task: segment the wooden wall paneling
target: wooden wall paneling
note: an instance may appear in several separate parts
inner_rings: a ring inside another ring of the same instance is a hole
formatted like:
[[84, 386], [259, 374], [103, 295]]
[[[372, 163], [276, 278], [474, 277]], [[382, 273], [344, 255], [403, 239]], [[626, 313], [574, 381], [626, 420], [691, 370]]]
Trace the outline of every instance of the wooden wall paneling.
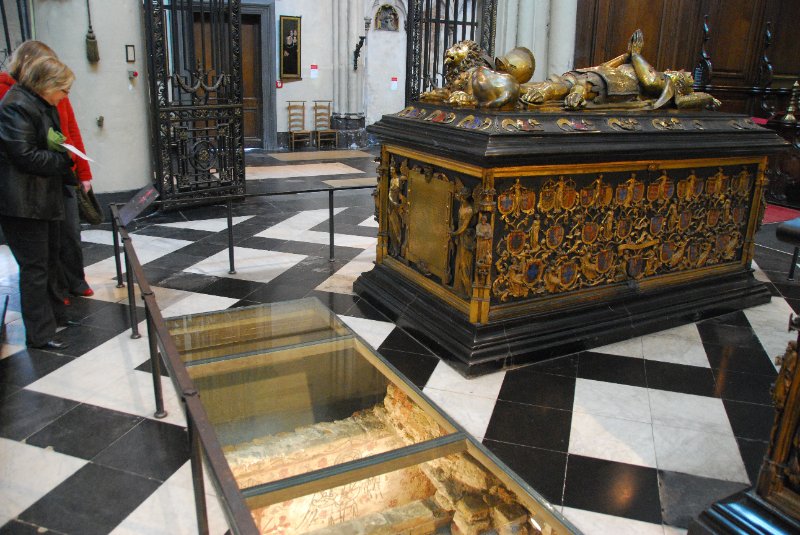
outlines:
[[767, 3], [765, 19], [772, 22], [773, 40], [768, 55], [774, 69], [773, 87], [780, 88], [790, 88], [800, 73], [800, 52], [798, 44], [798, 27], [800, 27], [800, 3], [796, 0], [768, 0]]
[[764, 6], [764, 0], [703, 0], [704, 13], [709, 14], [709, 23], [712, 33], [708, 48], [713, 65], [712, 85], [727, 85], [752, 86], [755, 82], [759, 53], [762, 46]]
[[598, 0], [578, 0], [576, 23], [575, 50], [574, 55], [574, 65], [576, 68], [583, 67], [590, 65], [593, 50], [596, 39], [596, 13]]

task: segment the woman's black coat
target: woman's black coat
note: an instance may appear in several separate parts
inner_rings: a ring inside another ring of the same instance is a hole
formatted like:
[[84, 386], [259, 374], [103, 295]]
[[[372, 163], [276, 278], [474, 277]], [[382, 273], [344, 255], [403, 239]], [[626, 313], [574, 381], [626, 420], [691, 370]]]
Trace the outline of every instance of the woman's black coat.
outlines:
[[48, 150], [47, 135], [49, 128], [60, 131], [57, 110], [36, 94], [16, 84], [0, 102], [0, 215], [43, 220], [59, 220], [64, 218], [63, 195], [63, 180], [70, 171], [71, 160], [66, 153]]

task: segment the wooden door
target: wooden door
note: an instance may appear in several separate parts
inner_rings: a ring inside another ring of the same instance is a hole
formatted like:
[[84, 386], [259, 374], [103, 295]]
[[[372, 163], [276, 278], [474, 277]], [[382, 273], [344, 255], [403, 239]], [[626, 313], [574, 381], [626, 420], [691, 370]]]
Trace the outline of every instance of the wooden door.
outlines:
[[262, 63], [261, 52], [262, 48], [261, 37], [261, 14], [242, 14], [242, 58], [243, 102], [244, 136], [245, 148], [262, 148], [264, 134], [263, 127], [262, 76], [261, 69]]

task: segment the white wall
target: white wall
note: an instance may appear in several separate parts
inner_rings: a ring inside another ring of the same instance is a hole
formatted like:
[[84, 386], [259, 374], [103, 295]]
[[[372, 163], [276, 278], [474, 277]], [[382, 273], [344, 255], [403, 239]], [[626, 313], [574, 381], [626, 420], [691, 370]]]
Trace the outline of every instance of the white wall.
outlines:
[[[406, 15], [405, 1], [397, 0], [370, 0], [367, 4], [367, 16], [371, 16], [372, 22], [362, 54], [366, 73], [366, 124], [373, 124], [385, 114], [395, 113], [401, 110], [405, 105], [406, 35], [405, 29]], [[380, 7], [387, 4], [393, 6], [397, 11], [399, 18], [399, 31], [390, 31], [375, 30], [375, 15]], [[397, 90], [391, 90], [391, 77], [397, 77]]]
[[[301, 16], [301, 80], [283, 80], [283, 87], [276, 90], [276, 119], [277, 131], [287, 131], [287, 100], [306, 100], [306, 128], [313, 128], [311, 110], [314, 100], [334, 100], [333, 84], [334, 80], [334, 51], [332, 45], [332, 0], [276, 0], [275, 5], [275, 18], [276, 26], [274, 34], [278, 39], [279, 33], [280, 16]], [[315, 80], [310, 77], [310, 67], [313, 63], [318, 66], [318, 76]], [[276, 69], [280, 68], [279, 57], [276, 61]], [[276, 46], [276, 54], [281, 49]], [[280, 78], [277, 71], [276, 79]]]
[[[141, 2], [136, 0], [91, 0], [93, 30], [97, 38], [100, 57], [99, 63], [91, 64], [87, 61], [85, 42], [88, 26], [85, 0], [34, 0], [34, 9], [36, 38], [48, 44], [74, 72], [76, 77], [70, 96], [88, 153], [97, 162], [91, 165], [94, 177], [93, 184], [97, 192], [112, 192], [138, 189], [152, 181], [152, 171], [149, 141], [148, 94], [145, 67], [146, 50], [143, 40]], [[125, 62], [125, 44], [133, 44], [136, 48], [136, 62], [131, 64]], [[138, 71], [141, 75], [130, 85], [127, 73], [128, 69]], [[104, 125], [101, 129], [95, 121], [98, 116], [104, 116]]]

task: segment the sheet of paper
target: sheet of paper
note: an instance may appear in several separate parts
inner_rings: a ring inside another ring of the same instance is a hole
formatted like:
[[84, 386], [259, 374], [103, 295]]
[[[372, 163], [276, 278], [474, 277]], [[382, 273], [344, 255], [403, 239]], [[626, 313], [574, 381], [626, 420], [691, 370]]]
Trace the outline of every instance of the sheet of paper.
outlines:
[[69, 151], [81, 158], [85, 160], [91, 162], [95, 161], [89, 157], [81, 151], [72, 145], [67, 143], [63, 143], [62, 146]]

